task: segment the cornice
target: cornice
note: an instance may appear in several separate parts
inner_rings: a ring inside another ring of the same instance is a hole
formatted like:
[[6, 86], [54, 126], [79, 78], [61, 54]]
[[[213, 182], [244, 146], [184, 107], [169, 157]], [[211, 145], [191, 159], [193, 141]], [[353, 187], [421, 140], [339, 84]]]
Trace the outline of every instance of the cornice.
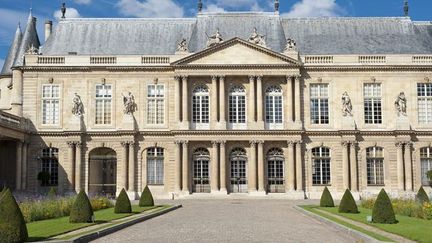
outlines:
[[363, 72], [367, 71], [374, 72], [374, 71], [379, 72], [384, 71], [388, 72], [397, 71], [416, 71], [421, 72], [428, 71], [432, 71], [432, 65], [366, 65], [359, 66], [357, 65], [334, 65], [324, 66], [318, 65], [310, 66], [306, 65], [302, 67], [307, 71], [312, 71], [310, 72], [317, 71], [356, 71]]
[[189, 65], [175, 66], [174, 65], [175, 70], [186, 70], [195, 69], [199, 70], [206, 69], [246, 69], [246, 70], [251, 69], [258, 69], [262, 68], [271, 69], [283, 69], [285, 70], [290, 69], [294, 69], [294, 70], [298, 69], [303, 66], [301, 65], [287, 64], [187, 64]]

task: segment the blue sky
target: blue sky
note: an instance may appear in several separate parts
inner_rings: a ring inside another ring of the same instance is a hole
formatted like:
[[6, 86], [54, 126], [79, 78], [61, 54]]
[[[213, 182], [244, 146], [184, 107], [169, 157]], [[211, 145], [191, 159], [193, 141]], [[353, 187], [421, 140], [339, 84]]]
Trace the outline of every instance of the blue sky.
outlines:
[[[46, 19], [55, 20], [61, 15], [59, 11], [61, 3], [65, 1], [68, 7], [67, 16], [72, 17], [190, 17], [196, 15], [197, 0], [0, 0], [0, 66], [1, 68], [19, 21], [24, 29], [30, 6], [33, 10], [33, 14], [38, 18], [38, 27], [40, 39], [43, 40], [43, 24]], [[403, 16], [403, 0], [280, 0], [280, 11], [282, 15], [294, 17], [323, 16]], [[273, 11], [273, 0], [203, 0], [204, 6], [204, 11], [212, 12], [235, 11]], [[432, 21], [432, 0], [409, 0], [410, 6], [410, 17], [417, 21]]]

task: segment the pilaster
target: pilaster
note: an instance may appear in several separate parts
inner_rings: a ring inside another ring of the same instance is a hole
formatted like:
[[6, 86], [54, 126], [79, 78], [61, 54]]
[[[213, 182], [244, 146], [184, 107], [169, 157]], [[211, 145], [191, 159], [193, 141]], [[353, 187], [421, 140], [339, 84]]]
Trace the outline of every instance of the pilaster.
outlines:
[[210, 180], [211, 192], [213, 193], [218, 191], [219, 189], [219, 182], [218, 184], [219, 179], [218, 177], [219, 173], [218, 154], [218, 141], [212, 141], [211, 164], [211, 176]]
[[285, 191], [286, 193], [294, 191], [295, 187], [294, 188], [295, 180], [295, 172], [294, 155], [294, 151], [295, 141], [287, 141], [288, 151], [288, 156], [285, 173]]
[[190, 191], [190, 186], [189, 177], [190, 179], [189, 171], [189, 167], [190, 163], [189, 158], [189, 154], [188, 141], [184, 140], [186, 141], [182, 141], [182, 193], [187, 195], [190, 194], [191, 190]]
[[220, 101], [219, 108], [219, 129], [224, 130], [226, 129], [226, 124], [227, 126], [226, 119], [226, 107], [225, 103], [226, 99], [225, 92], [225, 76], [219, 76], [219, 103]]

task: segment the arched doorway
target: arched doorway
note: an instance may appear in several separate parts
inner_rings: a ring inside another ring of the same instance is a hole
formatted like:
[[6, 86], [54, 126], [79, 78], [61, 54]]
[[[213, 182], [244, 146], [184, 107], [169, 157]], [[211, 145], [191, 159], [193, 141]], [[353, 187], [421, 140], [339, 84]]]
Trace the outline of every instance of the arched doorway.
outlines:
[[233, 149], [230, 155], [231, 175], [230, 180], [231, 188], [231, 192], [234, 193], [246, 193], [247, 191], [247, 157], [246, 152], [244, 149], [240, 148], [237, 148]]
[[199, 148], [194, 151], [193, 156], [193, 184], [192, 191], [198, 193], [210, 193], [210, 186], [209, 181], [210, 183], [209, 175], [210, 155], [208, 150], [204, 148]]
[[116, 192], [116, 177], [117, 165], [116, 152], [109, 148], [96, 148], [90, 152], [89, 157], [89, 193], [105, 195], [114, 197]]
[[267, 156], [267, 169], [268, 187], [268, 191], [271, 193], [281, 193], [285, 192], [284, 179], [284, 155], [282, 150], [278, 148], [273, 148], [268, 151], [266, 158]]

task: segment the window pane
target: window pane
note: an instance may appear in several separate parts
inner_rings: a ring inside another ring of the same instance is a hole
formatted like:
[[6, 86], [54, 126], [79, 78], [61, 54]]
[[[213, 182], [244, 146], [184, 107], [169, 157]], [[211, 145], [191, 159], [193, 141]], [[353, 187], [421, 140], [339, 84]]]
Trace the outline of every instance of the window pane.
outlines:
[[329, 124], [329, 113], [328, 90], [328, 84], [311, 84], [310, 88], [311, 98], [310, 113], [311, 119], [311, 123], [314, 124]]
[[163, 149], [161, 148], [149, 148], [147, 152], [147, 183], [150, 185], [163, 185], [164, 183], [163, 176], [164, 178], [164, 167], [163, 163], [164, 159]]

